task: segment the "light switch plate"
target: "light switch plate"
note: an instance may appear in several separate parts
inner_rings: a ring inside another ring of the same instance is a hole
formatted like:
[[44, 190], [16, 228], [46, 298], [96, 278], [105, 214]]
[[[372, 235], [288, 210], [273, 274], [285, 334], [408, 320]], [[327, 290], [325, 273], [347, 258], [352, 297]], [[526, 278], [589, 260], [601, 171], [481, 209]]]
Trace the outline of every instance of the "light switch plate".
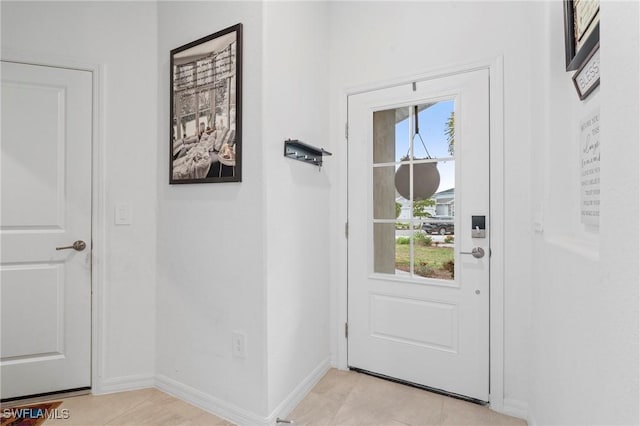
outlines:
[[120, 203], [115, 206], [115, 225], [130, 225], [132, 222], [132, 217], [131, 206], [127, 203]]

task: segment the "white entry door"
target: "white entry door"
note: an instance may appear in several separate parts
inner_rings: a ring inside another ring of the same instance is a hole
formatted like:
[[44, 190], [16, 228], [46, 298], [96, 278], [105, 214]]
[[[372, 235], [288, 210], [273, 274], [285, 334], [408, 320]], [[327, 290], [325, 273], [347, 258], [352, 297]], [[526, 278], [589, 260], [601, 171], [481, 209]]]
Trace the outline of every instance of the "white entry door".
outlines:
[[[0, 231], [1, 353], [0, 366], [2, 399], [6, 399], [89, 387], [91, 382], [91, 196], [92, 96], [92, 76], [91, 72], [7, 62], [2, 61], [1, 202]], [[73, 245], [77, 248], [61, 249]]]
[[490, 245], [489, 190], [489, 73], [483, 69], [350, 96], [348, 100], [349, 128], [348, 212], [349, 216], [348, 273], [348, 363], [350, 367], [482, 401], [489, 401], [489, 249]]

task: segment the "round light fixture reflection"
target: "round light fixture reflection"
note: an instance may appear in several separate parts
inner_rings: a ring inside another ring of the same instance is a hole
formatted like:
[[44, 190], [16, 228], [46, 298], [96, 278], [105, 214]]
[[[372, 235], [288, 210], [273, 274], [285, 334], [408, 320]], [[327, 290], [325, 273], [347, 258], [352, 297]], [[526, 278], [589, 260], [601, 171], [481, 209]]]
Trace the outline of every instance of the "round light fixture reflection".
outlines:
[[[435, 162], [427, 163], [414, 164], [413, 169], [414, 180], [413, 187], [413, 200], [418, 201], [431, 198], [435, 193], [439, 186], [440, 182], [440, 175]], [[410, 188], [410, 165], [404, 164], [397, 169], [395, 176], [395, 186], [398, 193], [406, 199], [411, 199]]]

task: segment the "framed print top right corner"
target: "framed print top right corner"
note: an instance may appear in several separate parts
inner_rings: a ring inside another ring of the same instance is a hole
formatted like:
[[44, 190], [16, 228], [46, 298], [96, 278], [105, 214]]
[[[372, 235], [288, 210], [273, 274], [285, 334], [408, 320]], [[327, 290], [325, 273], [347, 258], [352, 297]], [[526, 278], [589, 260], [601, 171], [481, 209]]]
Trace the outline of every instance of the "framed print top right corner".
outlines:
[[578, 69], [584, 62], [599, 42], [599, 0], [564, 0], [565, 45], [566, 65], [566, 71], [570, 71]]

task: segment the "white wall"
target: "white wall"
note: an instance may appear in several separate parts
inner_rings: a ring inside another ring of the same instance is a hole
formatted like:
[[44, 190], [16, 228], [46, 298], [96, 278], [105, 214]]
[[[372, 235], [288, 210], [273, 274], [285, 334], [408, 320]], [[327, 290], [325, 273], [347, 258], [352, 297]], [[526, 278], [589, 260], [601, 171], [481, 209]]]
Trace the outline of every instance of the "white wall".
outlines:
[[[269, 412], [276, 410], [296, 387], [315, 374], [322, 374], [328, 366], [329, 352], [329, 239], [329, 217], [332, 207], [330, 197], [331, 177], [335, 172], [334, 157], [325, 157], [325, 164], [320, 173], [317, 167], [283, 157], [283, 143], [286, 138], [298, 139], [306, 143], [327, 148], [330, 144], [328, 127], [329, 121], [328, 4], [324, 2], [270, 2], [265, 4], [263, 68], [264, 187], [266, 206], [266, 222], [265, 247], [267, 271], [268, 347], [268, 386]], [[286, 415], [286, 410], [275, 414]]]
[[[158, 238], [157, 371], [162, 388], [199, 402], [203, 406], [229, 416], [245, 416], [248, 422], [257, 422], [267, 414], [266, 377], [265, 214], [263, 168], [268, 166], [264, 160], [262, 113], [262, 29], [263, 5], [258, 2], [158, 2], [157, 63], [155, 71], [158, 75], [156, 119], [160, 129], [158, 141], [159, 151], [154, 160], [158, 165], [168, 164], [169, 76], [169, 52], [174, 48], [238, 23], [244, 24], [243, 91], [243, 183], [168, 185], [168, 169], [162, 166], [157, 177]], [[231, 335], [234, 330], [246, 335], [247, 356], [243, 359], [231, 357]]]
[[[534, 165], [540, 166], [533, 176], [534, 217], [545, 229], [534, 238], [533, 321], [530, 405], [533, 421], [541, 425], [638, 424], [638, 320], [638, 229], [638, 93], [638, 35], [639, 9], [637, 3], [601, 2], [601, 86], [585, 101], [579, 101], [571, 80], [572, 72], [564, 72], [562, 5], [559, 1], [545, 4], [546, 14], [542, 24], [548, 29], [544, 42], [547, 53], [537, 65], [536, 74], [544, 77], [534, 85], [538, 89], [533, 112], [543, 131], [533, 158]], [[601, 113], [601, 213], [599, 229], [582, 225], [580, 219], [579, 125], [583, 117], [599, 108]]]
[[[532, 96], [530, 82], [533, 78], [531, 67], [536, 58], [531, 55], [528, 47], [536, 44], [541, 31], [534, 17], [540, 15], [539, 4], [516, 2], [487, 3], [431, 2], [334, 2], [330, 4], [331, 76], [331, 135], [338, 168], [335, 178], [337, 182], [346, 181], [346, 146], [344, 142], [345, 90], [352, 87], [423, 73], [441, 68], [504, 57], [505, 153], [505, 224], [505, 315], [504, 388], [506, 408], [515, 414], [526, 415], [527, 383], [529, 309], [531, 278], [531, 199], [527, 190], [531, 185], [531, 155], [535, 130], [528, 107]], [[336, 300], [345, 287], [346, 271], [344, 246], [340, 237], [346, 216], [344, 194], [337, 189], [332, 196], [332, 265], [339, 265], [332, 272], [332, 300]], [[344, 337], [341, 333], [345, 306], [332, 305], [332, 353], [336, 354]]]
[[[160, 124], [168, 117], [169, 50], [240, 21], [244, 24], [243, 183], [167, 186], [168, 170], [159, 172], [158, 259], [158, 370], [161, 387], [235, 418], [259, 423], [287, 413], [299, 396], [294, 393], [305, 380], [308, 385], [328, 367], [328, 303], [329, 273], [328, 234], [330, 166], [319, 173], [317, 168], [283, 158], [283, 140], [290, 137], [325, 147], [328, 141], [328, 74], [327, 3], [186, 3], [160, 2], [158, 28]], [[248, 354], [245, 360], [231, 357], [231, 331], [246, 333]], [[164, 165], [169, 149], [162, 145], [158, 162]], [[161, 139], [168, 136], [161, 124]]]
[[[104, 198], [99, 215], [104, 219], [104, 252], [98, 251], [103, 277], [100, 290], [102, 314], [104, 318], [103, 340], [99, 356], [98, 377], [93, 377], [94, 391], [106, 391], [153, 382], [154, 366], [156, 222], [155, 199], [157, 164], [157, 110], [156, 5], [152, 3], [48, 2], [8, 2], [2, 1], [2, 57], [16, 56], [49, 63], [87, 63], [103, 65], [103, 109], [100, 114], [103, 176], [107, 177], [100, 183]], [[130, 203], [134, 222], [129, 226], [114, 226], [114, 207], [116, 203]]]
[[[2, 56], [12, 51], [38, 58], [64, 58], [103, 65], [101, 129], [104, 205], [103, 295], [104, 334], [96, 389], [105, 391], [151, 383], [154, 373], [160, 387], [222, 414], [260, 424], [292, 400], [292, 392], [322, 370], [330, 347], [334, 363], [343, 338], [344, 307], [337, 304], [346, 280], [344, 241], [346, 148], [343, 132], [346, 109], [346, 88], [504, 56], [505, 150], [505, 408], [543, 424], [638, 424], [638, 95], [638, 3], [602, 2], [602, 85], [585, 103], [578, 100], [564, 65], [561, 3], [355, 2], [306, 3], [212, 2], [21, 2], [2, 2]], [[244, 23], [243, 183], [168, 186], [169, 50], [238, 22]], [[578, 125], [580, 118], [599, 105], [602, 119], [602, 204], [600, 229], [582, 227], [578, 221]], [[334, 151], [320, 173], [311, 166], [283, 158], [282, 141], [289, 136]], [[132, 203], [135, 222], [130, 226], [113, 226], [113, 207], [120, 202]], [[231, 333], [235, 330], [247, 335], [247, 358], [231, 357]], [[532, 222], [540, 222], [545, 232], [534, 235]]]

